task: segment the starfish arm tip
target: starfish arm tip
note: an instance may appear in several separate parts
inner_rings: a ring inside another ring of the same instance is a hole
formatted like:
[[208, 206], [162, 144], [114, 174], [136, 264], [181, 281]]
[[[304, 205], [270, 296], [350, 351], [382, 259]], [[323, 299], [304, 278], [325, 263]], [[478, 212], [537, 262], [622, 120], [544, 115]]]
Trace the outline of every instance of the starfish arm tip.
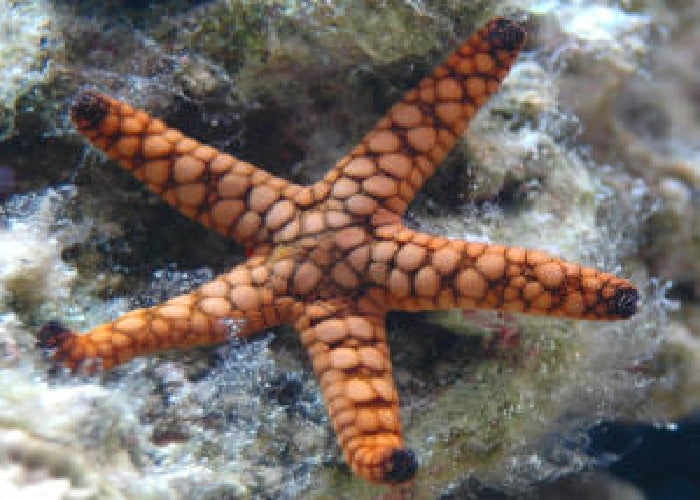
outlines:
[[394, 449], [389, 457], [390, 466], [385, 474], [384, 479], [386, 482], [397, 484], [406, 482], [410, 480], [414, 477], [418, 467], [416, 456], [413, 450], [406, 448]]
[[611, 303], [611, 313], [621, 316], [623, 318], [629, 318], [637, 312], [639, 299], [639, 294], [636, 288], [630, 287], [622, 288], [617, 290]]
[[78, 335], [73, 331], [68, 328], [60, 321], [56, 319], [52, 319], [44, 324], [37, 334], [36, 341], [36, 347], [48, 351], [51, 359], [56, 365], [54, 366], [62, 365], [74, 372], [77, 370], [78, 364], [72, 355], [76, 348]]
[[36, 347], [48, 349], [59, 347], [69, 338], [75, 334], [60, 321], [55, 319], [52, 319], [44, 324], [37, 334]]
[[489, 33], [489, 40], [493, 43], [495, 47], [511, 51], [519, 49], [524, 43], [526, 35], [524, 27], [517, 22], [504, 18], [500, 18], [495, 20]]
[[93, 91], [84, 91], [78, 95], [71, 109], [71, 118], [81, 129], [86, 128], [96, 128], [102, 122], [109, 112], [109, 104], [103, 96]]

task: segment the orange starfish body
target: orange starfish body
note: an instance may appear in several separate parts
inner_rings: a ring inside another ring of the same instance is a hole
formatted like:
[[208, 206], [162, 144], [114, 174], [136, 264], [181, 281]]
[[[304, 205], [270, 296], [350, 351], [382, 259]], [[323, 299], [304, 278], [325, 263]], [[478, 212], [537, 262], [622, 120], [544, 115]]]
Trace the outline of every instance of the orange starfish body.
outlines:
[[405, 96], [323, 179], [310, 186], [295, 185], [239, 159], [193, 140], [145, 113], [105, 95], [84, 92], [77, 100], [71, 114], [79, 130], [97, 146], [184, 214], [247, 246], [249, 260], [192, 292], [147, 309], [138, 309], [80, 335], [52, 321], [39, 334], [38, 345], [55, 349], [54, 358], [75, 371], [88, 360], [99, 360], [105, 369], [154, 351], [224, 342], [233, 332], [242, 338], [283, 323], [292, 324], [308, 350], [344, 455], [353, 470], [368, 481], [379, 483], [401, 483], [413, 477], [418, 463], [404, 443], [385, 327], [385, 314], [391, 310], [418, 311], [458, 308], [480, 308], [597, 320], [625, 319], [635, 313], [638, 293], [629, 281], [536, 251], [442, 238], [407, 229], [399, 219], [414, 196], [458, 140], [467, 123], [498, 88], [522, 46], [526, 34], [516, 22], [498, 18], [488, 23]]

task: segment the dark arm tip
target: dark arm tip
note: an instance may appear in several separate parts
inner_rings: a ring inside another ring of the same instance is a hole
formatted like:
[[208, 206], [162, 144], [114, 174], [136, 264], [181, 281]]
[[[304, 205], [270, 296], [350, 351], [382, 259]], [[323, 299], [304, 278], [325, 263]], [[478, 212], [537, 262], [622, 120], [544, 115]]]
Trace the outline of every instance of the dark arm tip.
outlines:
[[517, 50], [521, 48], [524, 42], [526, 33], [524, 28], [516, 22], [505, 18], [501, 18], [494, 21], [493, 26], [489, 34], [489, 39], [495, 48], [511, 51]]
[[638, 291], [634, 288], [622, 288], [617, 290], [610, 304], [611, 313], [618, 315], [624, 318], [627, 318], [635, 314], [637, 310], [639, 295]]
[[98, 93], [91, 91], [85, 91], [78, 96], [71, 109], [71, 119], [81, 128], [97, 128], [108, 113], [109, 109], [109, 103]]
[[402, 483], [412, 479], [415, 475], [418, 465], [415, 453], [409, 449], [395, 449], [392, 453], [390, 457], [391, 468], [385, 474], [384, 480], [391, 483]]
[[36, 346], [40, 348], [55, 348], [61, 346], [65, 341], [67, 339], [75, 334], [58, 320], [51, 320], [45, 323], [38, 333], [37, 336]]

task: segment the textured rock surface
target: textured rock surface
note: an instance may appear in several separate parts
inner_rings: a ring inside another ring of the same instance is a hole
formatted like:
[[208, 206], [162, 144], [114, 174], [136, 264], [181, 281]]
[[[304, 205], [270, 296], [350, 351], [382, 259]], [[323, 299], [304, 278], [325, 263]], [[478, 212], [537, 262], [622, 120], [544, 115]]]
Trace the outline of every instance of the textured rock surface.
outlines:
[[[420, 3], [398, 3], [383, 10], [357, 10], [353, 2], [315, 8], [293, 3], [266, 8], [221, 1], [189, 7], [186, 2], [159, 2], [156, 8], [73, 6], [68, 2], [13, 2], [9, 15], [30, 27], [22, 53], [22, 79], [3, 95], [6, 137], [0, 145], [0, 193], [19, 193], [5, 205], [0, 240], [0, 295], [5, 313], [0, 317], [0, 411], [2, 479], [16, 489], [50, 486], [75, 498], [193, 495], [318, 494], [333, 490], [370, 496], [378, 492], [352, 479], [339, 456], [305, 353], [290, 333], [239, 345], [139, 360], [97, 379], [79, 379], [53, 374], [33, 347], [33, 332], [45, 319], [62, 315], [84, 330], [136, 305], [147, 305], [188, 290], [242, 259], [240, 250], [171, 212], [81, 142], [67, 123], [67, 104], [85, 84], [147, 109], [190, 134], [296, 181], [317, 180], [399, 96], [477, 25], [494, 14], [490, 1], [439, 9]], [[535, 33], [527, 56], [519, 62], [501, 92], [465, 133], [465, 140], [411, 208], [409, 222], [418, 229], [445, 235], [537, 248], [628, 276], [645, 290], [643, 311], [626, 325], [606, 325], [456, 312], [438, 317], [395, 315], [388, 326], [408, 439], [415, 444], [425, 473], [414, 485], [416, 496], [477, 490], [477, 483], [510, 492], [588, 465], [582, 429], [602, 417], [657, 419], [691, 409], [697, 349], [697, 309], [698, 147], [694, 93], [699, 69], [685, 64], [697, 49], [698, 8], [695, 2], [636, 2], [632, 12], [602, 3], [511, 2], [498, 9], [523, 8]], [[679, 350], [658, 356], [660, 340], [667, 334], [665, 288], [649, 276], [678, 280], [672, 291], [682, 308], [670, 333]], [[43, 187], [60, 183], [71, 187], [47, 193]]]

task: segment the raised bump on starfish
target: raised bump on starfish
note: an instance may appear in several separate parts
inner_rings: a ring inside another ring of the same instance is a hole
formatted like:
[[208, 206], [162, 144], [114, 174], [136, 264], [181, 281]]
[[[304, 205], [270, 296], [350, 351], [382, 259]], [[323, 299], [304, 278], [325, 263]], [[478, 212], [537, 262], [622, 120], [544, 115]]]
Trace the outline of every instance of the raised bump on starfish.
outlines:
[[534, 251], [446, 239], [419, 233], [402, 226], [400, 215], [464, 130], [467, 122], [497, 89], [524, 42], [524, 30], [514, 22], [499, 18], [488, 23], [389, 111], [376, 127], [319, 182], [309, 187], [298, 186], [188, 138], [146, 114], [109, 97], [93, 93], [82, 94], [71, 114], [81, 132], [183, 213], [248, 246], [254, 255], [245, 263], [191, 293], [151, 308], [134, 311], [79, 336], [53, 321], [39, 334], [38, 345], [57, 349], [53, 357], [75, 371], [86, 359], [100, 358], [105, 369], [154, 350], [222, 342], [227, 336], [226, 320], [239, 320], [238, 335], [247, 336], [261, 329], [282, 323], [293, 323], [308, 350], [345, 456], [355, 473], [374, 483], [401, 483], [413, 477], [417, 467], [416, 457], [404, 445], [384, 323], [388, 310], [430, 310], [460, 307], [497, 309], [576, 318], [608, 320], [627, 318], [636, 312], [637, 290], [626, 280]]

